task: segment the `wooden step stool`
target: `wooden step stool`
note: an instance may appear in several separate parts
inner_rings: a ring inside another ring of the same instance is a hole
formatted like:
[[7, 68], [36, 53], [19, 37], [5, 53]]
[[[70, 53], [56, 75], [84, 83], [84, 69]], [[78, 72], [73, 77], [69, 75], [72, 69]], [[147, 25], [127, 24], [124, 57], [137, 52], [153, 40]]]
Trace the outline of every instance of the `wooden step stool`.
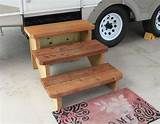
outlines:
[[[91, 40], [91, 33], [95, 26], [86, 21], [80, 20], [75, 21], [63, 22], [59, 23], [42, 25], [37, 26], [33, 26], [25, 28], [26, 33], [30, 36], [30, 44], [33, 67], [39, 69], [40, 74], [42, 81], [42, 83], [48, 94], [52, 98], [54, 102], [54, 110], [56, 111], [62, 107], [62, 97], [71, 94], [102, 85], [108, 84], [112, 86], [114, 91], [115, 89], [116, 91], [118, 82], [122, 77], [122, 73], [118, 70], [109, 64], [105, 64], [104, 54], [109, 49], [104, 45], [96, 40]], [[58, 63], [63, 63], [76, 60], [82, 57], [88, 57], [91, 64], [91, 67], [79, 70], [69, 72], [62, 74], [54, 75], [50, 74], [50, 65]]]

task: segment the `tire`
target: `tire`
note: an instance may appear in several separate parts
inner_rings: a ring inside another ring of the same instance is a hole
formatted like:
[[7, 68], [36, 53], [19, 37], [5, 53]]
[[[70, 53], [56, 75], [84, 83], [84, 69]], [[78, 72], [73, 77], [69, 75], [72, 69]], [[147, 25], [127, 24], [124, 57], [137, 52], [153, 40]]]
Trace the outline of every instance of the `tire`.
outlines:
[[101, 13], [96, 21], [94, 33], [94, 37], [98, 40], [103, 43], [109, 47], [113, 47], [120, 43], [124, 37], [126, 33], [127, 29], [128, 19], [128, 15], [125, 10], [121, 7], [117, 6], [113, 6], [108, 8]]
[[153, 17], [149, 20], [143, 21], [143, 27], [145, 32], [153, 33], [155, 36], [160, 37], [160, 7], [158, 7], [152, 16]]

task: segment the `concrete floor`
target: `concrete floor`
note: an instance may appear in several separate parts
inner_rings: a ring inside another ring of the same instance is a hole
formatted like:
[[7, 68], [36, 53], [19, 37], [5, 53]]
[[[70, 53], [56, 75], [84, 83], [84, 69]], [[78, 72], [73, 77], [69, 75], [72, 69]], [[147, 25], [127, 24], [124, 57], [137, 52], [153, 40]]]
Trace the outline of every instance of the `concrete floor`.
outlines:
[[[19, 28], [6, 28], [4, 32], [5, 36], [0, 36], [0, 124], [57, 124], [51, 113], [52, 111], [52, 103], [42, 86], [39, 78], [39, 74], [37, 70], [33, 70], [31, 65], [29, 53], [29, 47], [27, 41], [21, 33]], [[123, 72], [124, 76], [123, 80], [120, 81], [120, 88], [127, 87], [134, 91], [154, 106], [160, 111], [160, 93], [159, 95], [160, 87], [160, 42], [158, 38], [156, 41], [146, 41], [142, 39], [143, 31], [140, 23], [132, 23], [125, 39], [122, 43], [115, 47], [110, 49], [106, 56], [106, 60], [118, 68]], [[104, 86], [81, 93], [65, 97], [64, 100], [65, 105], [73, 104], [78, 101], [90, 99], [90, 98], [104, 94], [111, 90]], [[85, 59], [73, 63], [65, 65], [56, 65], [53, 73], [57, 73], [60, 71], [66, 70], [69, 68], [73, 69], [81, 67], [85, 65], [89, 65], [87, 60]], [[160, 121], [153, 123], [155, 124], [159, 124]]]

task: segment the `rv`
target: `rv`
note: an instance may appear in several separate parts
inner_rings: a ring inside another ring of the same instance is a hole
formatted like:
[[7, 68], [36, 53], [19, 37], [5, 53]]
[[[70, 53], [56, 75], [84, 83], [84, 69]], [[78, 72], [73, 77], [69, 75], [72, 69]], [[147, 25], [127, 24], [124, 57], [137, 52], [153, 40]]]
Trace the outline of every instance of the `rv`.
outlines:
[[95, 25], [95, 29], [93, 33], [95, 38], [102, 42], [110, 47], [114, 46], [121, 42], [124, 37], [125, 36], [128, 22], [133, 21], [143, 21], [144, 31], [150, 32], [157, 36], [160, 36], [160, 0], [67, 0], [10, 0], [0, 0], [0, 27], [19, 26], [23, 27], [26, 26], [41, 24], [49, 23], [53, 23], [70, 20], [80, 19], [84, 19], [89, 21]]

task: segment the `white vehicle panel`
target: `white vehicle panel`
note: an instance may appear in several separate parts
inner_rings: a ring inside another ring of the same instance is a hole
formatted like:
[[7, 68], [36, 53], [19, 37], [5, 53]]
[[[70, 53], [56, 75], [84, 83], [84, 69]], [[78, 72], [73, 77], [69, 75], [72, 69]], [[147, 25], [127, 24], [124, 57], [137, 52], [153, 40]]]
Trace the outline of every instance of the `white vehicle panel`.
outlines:
[[32, 13], [45, 12], [49, 12], [54, 11], [52, 12], [56, 11], [61, 10], [59, 11], [63, 10], [66, 10], [71, 9], [80, 8], [80, 0], [72, 0], [72, 2], [64, 0], [24, 0], [24, 14]]
[[89, 6], [95, 6], [102, 0], [81, 0], [82, 6], [82, 7]]
[[8, 26], [20, 26], [24, 23], [23, 22], [22, 18], [21, 13], [22, 12], [20, 6], [21, 8], [21, 0], [0, 0], [0, 25], [1, 27], [5, 26], [3, 27]]
[[102, 0], [81, 0], [82, 14], [82, 18], [87, 20], [88, 19], [91, 12], [93, 11], [94, 7], [98, 5], [98, 3]]
[[20, 5], [20, 0], [0, 0], [0, 4], [5, 5], [6, 5], [14, 7], [18, 7], [19, 9]]
[[6, 15], [0, 16], [0, 26], [3, 27], [8, 26], [6, 27], [13, 26], [19, 26], [23, 25], [23, 21], [21, 16], [17, 14], [13, 15], [15, 14], [11, 15]]

